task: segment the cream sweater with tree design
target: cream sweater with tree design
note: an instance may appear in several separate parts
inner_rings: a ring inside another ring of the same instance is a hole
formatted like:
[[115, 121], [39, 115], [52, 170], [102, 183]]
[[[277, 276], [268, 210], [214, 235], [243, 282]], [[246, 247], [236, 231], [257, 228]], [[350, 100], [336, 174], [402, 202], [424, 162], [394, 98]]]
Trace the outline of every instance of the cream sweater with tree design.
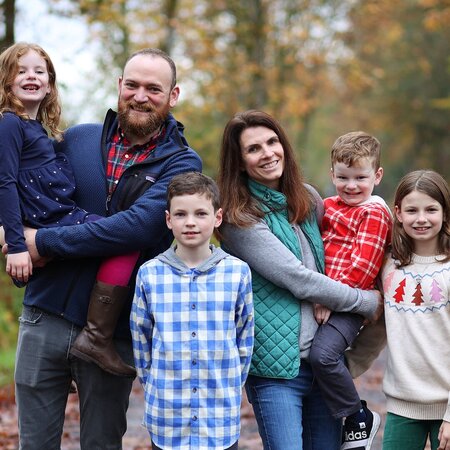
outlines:
[[438, 261], [440, 257], [423, 257], [414, 255], [411, 264], [399, 269], [389, 254], [381, 274], [385, 299], [385, 330], [383, 322], [367, 327], [358, 337], [353, 348], [345, 354], [352, 376], [358, 376], [368, 368], [381, 350], [387, 337], [387, 362], [383, 385], [383, 389], [387, 399], [387, 411], [397, 415], [420, 420], [450, 420], [450, 262], [442, 263]]

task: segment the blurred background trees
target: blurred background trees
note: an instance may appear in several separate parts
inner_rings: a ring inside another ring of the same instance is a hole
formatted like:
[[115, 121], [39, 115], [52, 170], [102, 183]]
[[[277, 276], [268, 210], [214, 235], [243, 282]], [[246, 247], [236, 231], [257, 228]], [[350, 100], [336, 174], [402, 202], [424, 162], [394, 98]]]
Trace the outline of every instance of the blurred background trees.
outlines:
[[[251, 108], [262, 109], [276, 116], [287, 130], [307, 179], [325, 195], [332, 193], [329, 181], [329, 150], [336, 137], [351, 130], [362, 129], [377, 136], [382, 143], [382, 159], [385, 175], [378, 192], [390, 201], [397, 182], [404, 173], [417, 168], [433, 168], [450, 179], [450, 0], [146, 0], [47, 0], [50, 14], [81, 19], [88, 24], [91, 42], [95, 44], [96, 52], [92, 57], [95, 67], [90, 78], [90, 88], [80, 92], [78, 86], [66, 86], [85, 98], [85, 103], [98, 105], [98, 120], [102, 121], [108, 97], [115, 105], [117, 79], [128, 55], [143, 47], [159, 47], [168, 52], [177, 63], [182, 94], [175, 116], [185, 124], [188, 141], [203, 157], [205, 172], [214, 177], [217, 173], [218, 155], [224, 125], [236, 112]], [[14, 15], [18, 7], [13, 0], [2, 0], [0, 10], [4, 25], [0, 30], [2, 48], [14, 40]], [[63, 109], [69, 117], [72, 104], [63, 104]]]
[[[364, 129], [382, 140], [385, 177], [379, 191], [389, 199], [400, 176], [409, 170], [420, 167], [431, 167], [445, 173], [450, 157], [450, 0], [229, 0], [57, 0], [47, 0], [50, 14], [82, 20], [88, 24], [91, 42], [95, 43], [91, 87], [77, 94], [85, 97], [87, 103], [97, 95], [98, 120], [102, 120], [105, 108], [98, 99], [115, 99], [117, 79], [128, 55], [134, 51], [147, 46], [163, 48], [174, 58], [178, 66], [182, 97], [176, 111], [176, 117], [186, 124], [186, 134], [190, 143], [202, 156], [207, 174], [214, 176], [217, 171], [217, 157], [224, 125], [235, 112], [251, 108], [263, 109], [275, 115], [287, 129], [307, 178], [325, 194], [329, 192], [329, 149], [336, 136], [350, 130]], [[0, 12], [4, 20], [2, 47], [14, 41], [14, 20], [18, 1], [2, 0]], [[63, 109], [70, 118], [71, 104], [66, 104]]]
[[17, 318], [21, 309], [21, 302], [23, 294], [23, 289], [18, 289], [13, 286], [5, 271], [4, 260], [0, 261], [0, 387], [4, 384], [8, 383], [12, 381], [12, 369], [14, 362], [18, 328], [18, 323]]
[[182, 100], [175, 113], [185, 124], [188, 140], [204, 159], [206, 172], [214, 176], [217, 170], [217, 156], [224, 125], [235, 112], [251, 108], [263, 109], [275, 115], [288, 130], [307, 178], [324, 192], [328, 190], [329, 148], [338, 135], [350, 130], [363, 129], [379, 137], [383, 144], [385, 176], [380, 192], [389, 198], [400, 176], [413, 168], [428, 167], [443, 171], [449, 166], [450, 152], [450, 0], [219, 0], [172, 0], [139, 2], [135, 0], [50, 0], [54, 13], [82, 17], [88, 22], [92, 40], [99, 42], [98, 69], [103, 80], [109, 80], [115, 96], [115, 74], [119, 74], [128, 54], [145, 46], [159, 47], [171, 54], [177, 63], [182, 91]]
[[2, 49], [7, 47], [13, 44], [15, 40], [15, 25], [16, 9], [15, 0], [3, 0], [0, 4], [0, 16], [2, 25], [0, 29], [1, 30], [0, 39], [0, 48]]

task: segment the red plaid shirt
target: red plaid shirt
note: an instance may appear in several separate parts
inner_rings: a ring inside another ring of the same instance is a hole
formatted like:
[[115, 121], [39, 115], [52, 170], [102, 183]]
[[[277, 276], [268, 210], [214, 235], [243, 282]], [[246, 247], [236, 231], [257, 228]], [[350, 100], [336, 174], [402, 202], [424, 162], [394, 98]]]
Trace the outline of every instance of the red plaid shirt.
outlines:
[[348, 206], [337, 196], [324, 199], [325, 213], [322, 224], [323, 230], [322, 234], [325, 252], [325, 266], [326, 274], [333, 279], [354, 287], [365, 289], [374, 288], [375, 280], [382, 265], [385, 249], [389, 242], [392, 219], [388, 207], [377, 201], [371, 201], [358, 206]]
[[132, 146], [119, 128], [112, 140], [108, 153], [108, 158], [106, 172], [110, 196], [113, 192], [120, 178], [127, 168], [135, 164], [145, 161], [149, 155], [156, 146], [160, 138], [164, 136], [165, 132], [164, 126], [160, 131], [160, 132], [150, 139], [150, 141], [145, 144]]

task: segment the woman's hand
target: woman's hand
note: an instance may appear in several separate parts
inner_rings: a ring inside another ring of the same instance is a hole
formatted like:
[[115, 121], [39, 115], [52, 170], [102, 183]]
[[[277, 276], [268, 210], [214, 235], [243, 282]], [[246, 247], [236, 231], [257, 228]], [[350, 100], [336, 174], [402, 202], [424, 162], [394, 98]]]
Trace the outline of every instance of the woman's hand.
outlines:
[[379, 320], [382, 316], [384, 312], [384, 298], [381, 292], [377, 290], [371, 291], [374, 292], [377, 296], [378, 301], [377, 308], [373, 317], [369, 320], [370, 319], [365, 319], [363, 325], [373, 324], [379, 321]]
[[380, 291], [374, 291], [377, 293], [378, 299], [378, 303], [376, 312], [371, 322], [375, 322], [379, 320], [382, 315], [384, 311], [384, 299]]
[[6, 259], [6, 272], [10, 277], [22, 282], [27, 283], [32, 273], [33, 266], [29, 252], [20, 252], [22, 253], [7, 254]]
[[444, 421], [443, 421], [439, 431], [438, 437], [439, 441], [439, 446], [436, 450], [450, 450], [450, 422]]
[[316, 320], [316, 321], [319, 325], [326, 324], [331, 314], [331, 310], [328, 308], [320, 304], [314, 304], [314, 316]]

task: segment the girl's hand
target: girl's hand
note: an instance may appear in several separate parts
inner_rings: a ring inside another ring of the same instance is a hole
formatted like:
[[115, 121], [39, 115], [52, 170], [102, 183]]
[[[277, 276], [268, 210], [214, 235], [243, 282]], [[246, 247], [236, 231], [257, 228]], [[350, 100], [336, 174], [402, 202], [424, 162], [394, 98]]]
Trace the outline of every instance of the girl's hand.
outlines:
[[439, 441], [439, 446], [436, 450], [450, 450], [450, 422], [443, 421], [439, 431], [438, 437]]
[[20, 252], [22, 253], [10, 254], [6, 255], [6, 271], [10, 277], [22, 282], [27, 283], [32, 273], [33, 267], [29, 252]]
[[326, 324], [331, 314], [331, 310], [324, 306], [320, 304], [314, 304], [314, 316], [316, 320], [316, 321], [319, 325], [324, 324]]

